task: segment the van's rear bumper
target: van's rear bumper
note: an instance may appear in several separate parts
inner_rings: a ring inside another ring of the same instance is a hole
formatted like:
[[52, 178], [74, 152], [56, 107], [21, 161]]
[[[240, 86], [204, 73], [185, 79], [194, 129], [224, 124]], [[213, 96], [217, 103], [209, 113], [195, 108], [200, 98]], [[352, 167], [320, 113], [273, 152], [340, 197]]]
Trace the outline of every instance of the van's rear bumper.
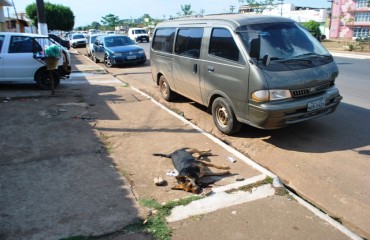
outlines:
[[[332, 87], [321, 94], [304, 98], [295, 98], [282, 102], [283, 101], [264, 103], [259, 105], [249, 104], [249, 119], [248, 124], [252, 125], [259, 128], [268, 129], [274, 129], [305, 121], [329, 114], [334, 112], [342, 99], [337, 88], [336, 87]], [[308, 104], [313, 102], [322, 100], [325, 99], [325, 106], [313, 111], [307, 111]]]

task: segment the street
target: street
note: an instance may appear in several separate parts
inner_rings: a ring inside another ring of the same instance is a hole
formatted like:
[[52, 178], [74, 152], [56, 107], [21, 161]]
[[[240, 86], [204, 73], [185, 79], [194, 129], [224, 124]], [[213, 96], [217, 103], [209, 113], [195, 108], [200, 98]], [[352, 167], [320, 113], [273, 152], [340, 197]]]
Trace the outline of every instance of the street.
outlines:
[[[151, 79], [150, 60], [143, 66], [126, 66], [107, 69], [113, 75], [134, 87], [148, 94], [166, 106], [179, 112], [183, 112], [184, 117], [206, 131], [212, 134], [280, 177], [284, 183], [302, 197], [362, 236], [370, 237], [370, 199], [367, 194], [370, 187], [370, 127], [369, 123], [370, 119], [370, 89], [368, 80], [369, 70], [369, 59], [356, 59], [336, 56], [335, 59], [341, 72], [336, 83], [344, 99], [334, 114], [285, 128], [271, 131], [257, 129], [249, 126], [243, 126], [242, 131], [235, 136], [226, 136], [220, 133], [214, 125], [211, 115], [207, 113], [203, 107], [184, 98], [181, 98], [175, 102], [168, 103], [161, 99], [159, 91]], [[142, 43], [148, 55], [150, 44]], [[85, 49], [76, 49], [83, 54]], [[100, 62], [99, 66], [105, 67]]]
[[335, 60], [339, 68], [340, 72], [339, 78], [336, 83], [341, 92], [344, 97], [343, 102], [359, 107], [364, 108], [368, 110], [370, 109], [370, 100], [369, 75], [369, 70], [368, 68], [370, 60], [357, 59], [353, 58], [335, 57]]

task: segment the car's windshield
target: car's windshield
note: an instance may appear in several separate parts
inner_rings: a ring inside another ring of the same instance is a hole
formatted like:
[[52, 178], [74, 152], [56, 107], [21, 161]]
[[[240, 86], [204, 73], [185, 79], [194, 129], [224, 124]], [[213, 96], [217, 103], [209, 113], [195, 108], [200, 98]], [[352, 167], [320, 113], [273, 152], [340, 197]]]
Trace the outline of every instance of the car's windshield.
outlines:
[[78, 35], [73, 35], [72, 37], [73, 39], [77, 39], [86, 38], [81, 34], [76, 34]]
[[95, 39], [99, 36], [91, 36], [90, 39], [91, 43], [94, 43], [95, 41]]
[[114, 37], [106, 37], [104, 40], [105, 45], [106, 47], [110, 47], [123, 46], [130, 45], [134, 44], [130, 38], [123, 36], [116, 36]]
[[324, 47], [306, 30], [296, 23], [292, 22], [277, 22], [273, 23], [257, 24], [242, 26], [237, 29], [237, 31], [240, 35], [249, 53], [250, 51], [250, 43], [252, 39], [259, 38], [260, 42], [260, 59], [267, 55], [273, 60], [285, 60], [295, 58], [302, 56], [314, 55], [319, 56], [325, 56], [330, 55]]
[[142, 29], [140, 30], [135, 30], [135, 34], [146, 34], [146, 31]]

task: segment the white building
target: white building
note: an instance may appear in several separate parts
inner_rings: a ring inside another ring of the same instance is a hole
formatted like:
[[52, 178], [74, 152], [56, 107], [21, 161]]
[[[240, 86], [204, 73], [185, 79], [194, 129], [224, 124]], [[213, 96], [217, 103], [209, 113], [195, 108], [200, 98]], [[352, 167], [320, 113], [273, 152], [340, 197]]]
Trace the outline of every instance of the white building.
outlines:
[[269, 6], [264, 9], [258, 9], [252, 8], [247, 5], [240, 6], [239, 11], [241, 13], [255, 13], [259, 12], [264, 15], [280, 16], [292, 19], [298, 22], [307, 22], [313, 20], [320, 23], [320, 28], [321, 32], [327, 35], [328, 30], [326, 27], [326, 23], [328, 16], [328, 10], [324, 8], [320, 8], [300, 7], [294, 5], [290, 3], [286, 3], [282, 4], [277, 4]]

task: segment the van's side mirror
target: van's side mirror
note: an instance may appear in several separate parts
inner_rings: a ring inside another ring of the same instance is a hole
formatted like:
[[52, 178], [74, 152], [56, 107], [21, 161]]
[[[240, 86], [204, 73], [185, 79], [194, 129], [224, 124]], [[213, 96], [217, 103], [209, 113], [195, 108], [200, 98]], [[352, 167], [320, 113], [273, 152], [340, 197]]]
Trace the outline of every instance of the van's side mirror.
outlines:
[[255, 58], [259, 60], [260, 56], [260, 38], [255, 38], [250, 41], [250, 52], [249, 54], [251, 58]]

